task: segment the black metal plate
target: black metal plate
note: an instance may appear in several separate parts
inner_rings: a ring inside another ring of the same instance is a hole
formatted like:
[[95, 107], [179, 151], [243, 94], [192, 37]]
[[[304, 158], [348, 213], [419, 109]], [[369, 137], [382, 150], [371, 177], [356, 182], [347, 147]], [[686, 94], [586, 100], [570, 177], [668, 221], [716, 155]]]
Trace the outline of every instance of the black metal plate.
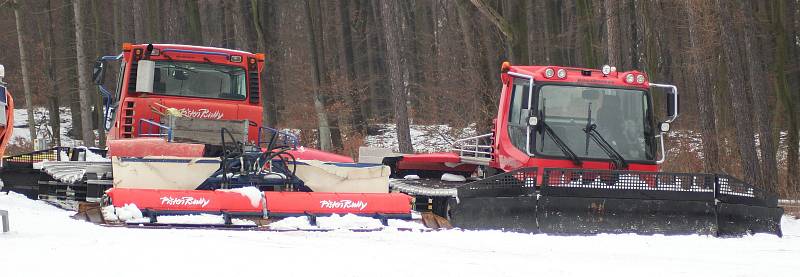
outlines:
[[457, 205], [453, 198], [450, 203], [449, 219], [451, 224], [456, 227], [467, 229], [492, 229], [534, 233], [538, 233], [538, 228], [536, 222], [536, 204], [537, 202], [535, 197], [482, 197], [478, 198], [470, 198], [462, 199]]

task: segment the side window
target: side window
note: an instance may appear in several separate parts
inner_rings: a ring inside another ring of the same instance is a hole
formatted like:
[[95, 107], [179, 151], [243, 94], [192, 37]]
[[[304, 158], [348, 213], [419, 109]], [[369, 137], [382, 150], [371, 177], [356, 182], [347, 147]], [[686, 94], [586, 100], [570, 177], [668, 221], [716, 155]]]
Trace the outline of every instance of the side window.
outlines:
[[529, 108], [529, 86], [527, 81], [523, 84], [519, 84], [522, 83], [516, 80], [512, 90], [511, 99], [511, 103], [509, 111], [509, 123], [517, 125], [525, 125], [525, 122], [527, 119]]
[[124, 77], [126, 66], [125, 68], [126, 62], [123, 60], [121, 63], [118, 74], [115, 95], [114, 99], [111, 100], [115, 102], [120, 101], [122, 85]]
[[512, 144], [518, 149], [524, 152], [527, 152], [527, 119], [529, 112], [529, 80], [525, 79], [515, 79], [511, 95], [508, 120], [508, 131]]

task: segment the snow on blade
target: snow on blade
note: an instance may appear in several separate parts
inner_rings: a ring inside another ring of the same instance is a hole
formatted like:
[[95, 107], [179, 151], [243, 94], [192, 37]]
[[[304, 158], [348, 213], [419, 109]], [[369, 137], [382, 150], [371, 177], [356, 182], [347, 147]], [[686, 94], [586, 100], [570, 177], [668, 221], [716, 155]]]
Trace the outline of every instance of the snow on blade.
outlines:
[[383, 226], [378, 219], [367, 217], [363, 217], [352, 214], [347, 214], [343, 216], [339, 216], [338, 214], [334, 214], [328, 217], [317, 217], [317, 223], [320, 229], [334, 229], [357, 230], [374, 230], [381, 229]]
[[283, 231], [294, 230], [306, 230], [316, 228], [310, 224], [307, 217], [303, 216], [304, 217], [288, 217], [278, 221], [269, 224], [269, 228], [273, 230]]
[[225, 189], [218, 189], [217, 191], [233, 192], [238, 193], [246, 197], [250, 200], [252, 207], [258, 207], [263, 197], [263, 193], [259, 189], [255, 187], [241, 187], [243, 188]]
[[101, 208], [101, 212], [104, 219], [104, 220], [108, 222], [113, 221], [119, 221], [119, 217], [116, 215], [114, 206], [109, 205]]
[[[225, 224], [223, 216], [219, 215], [203, 214], [196, 215], [175, 215], [157, 216], [157, 223], [162, 224], [185, 224], [208, 225], [221, 225]], [[231, 220], [233, 225], [245, 225], [254, 226], [256, 225], [253, 221], [241, 219], [234, 218]]]
[[466, 180], [465, 176], [448, 173], [445, 173], [441, 176], [441, 180], [443, 181], [454, 182], [465, 182]]
[[117, 207], [115, 210], [116, 215], [120, 221], [125, 221], [141, 219], [143, 218], [142, 212], [138, 208], [135, 203], [126, 204], [122, 207]]
[[79, 146], [81, 147], [76, 147], [76, 149], [82, 149], [85, 154], [85, 161], [90, 162], [108, 162], [112, 161], [108, 158], [106, 158], [93, 152], [88, 148], [84, 146]]

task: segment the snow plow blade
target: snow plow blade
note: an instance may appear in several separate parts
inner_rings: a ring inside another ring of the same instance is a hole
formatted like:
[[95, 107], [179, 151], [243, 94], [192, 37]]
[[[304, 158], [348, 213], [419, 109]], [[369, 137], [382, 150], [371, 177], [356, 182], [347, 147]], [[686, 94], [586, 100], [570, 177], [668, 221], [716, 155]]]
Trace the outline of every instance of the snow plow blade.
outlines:
[[781, 236], [780, 221], [783, 211], [777, 204], [777, 197], [727, 175], [653, 172], [589, 170], [548, 168], [540, 171], [535, 168], [523, 168], [479, 181], [460, 187], [458, 201], [451, 202], [450, 217], [453, 226], [470, 229], [498, 229], [559, 235], [587, 235], [605, 233], [619, 234], [624, 233], [677, 235], [698, 234], [717, 236], [737, 236], [756, 233], [767, 233]]

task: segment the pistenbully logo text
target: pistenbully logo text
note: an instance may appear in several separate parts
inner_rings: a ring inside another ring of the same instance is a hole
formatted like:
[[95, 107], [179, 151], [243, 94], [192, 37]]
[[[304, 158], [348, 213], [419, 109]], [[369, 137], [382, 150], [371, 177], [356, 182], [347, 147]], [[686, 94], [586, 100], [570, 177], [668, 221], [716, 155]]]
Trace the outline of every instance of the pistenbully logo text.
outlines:
[[165, 196], [160, 198], [162, 205], [183, 206], [197, 206], [204, 207], [209, 204], [210, 200], [203, 198], [196, 198], [189, 196], [177, 197]]
[[368, 203], [363, 201], [357, 201], [357, 202], [350, 200], [320, 200], [320, 207], [325, 208], [338, 209], [336, 208], [353, 209], [364, 210]]

